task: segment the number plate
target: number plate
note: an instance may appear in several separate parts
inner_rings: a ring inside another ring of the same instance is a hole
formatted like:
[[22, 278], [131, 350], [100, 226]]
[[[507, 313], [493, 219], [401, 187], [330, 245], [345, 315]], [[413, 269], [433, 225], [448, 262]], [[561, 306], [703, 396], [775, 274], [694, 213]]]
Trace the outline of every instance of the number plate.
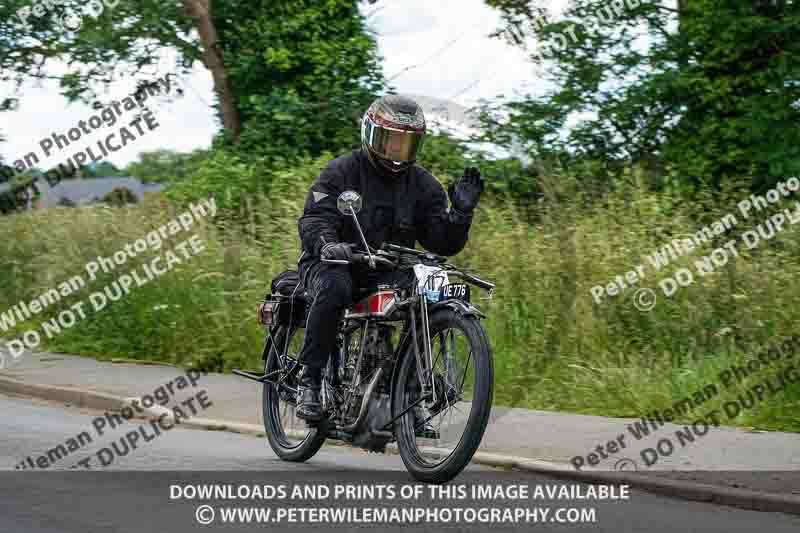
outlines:
[[442, 287], [440, 294], [440, 300], [457, 299], [468, 302], [470, 301], [470, 286], [467, 284], [449, 284]]

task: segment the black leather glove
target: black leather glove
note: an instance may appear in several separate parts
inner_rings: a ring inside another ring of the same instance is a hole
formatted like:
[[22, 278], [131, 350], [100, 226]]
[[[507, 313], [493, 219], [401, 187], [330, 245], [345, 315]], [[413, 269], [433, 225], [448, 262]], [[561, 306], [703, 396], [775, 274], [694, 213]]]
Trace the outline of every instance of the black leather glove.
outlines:
[[448, 192], [452, 206], [457, 211], [466, 215], [470, 215], [477, 205], [481, 194], [485, 188], [485, 183], [478, 168], [474, 167], [469, 167], [465, 171], [461, 179], [456, 183], [451, 185]]
[[328, 243], [322, 247], [320, 254], [323, 259], [334, 260], [344, 260], [348, 262], [352, 260], [352, 252], [351, 245], [344, 243]]

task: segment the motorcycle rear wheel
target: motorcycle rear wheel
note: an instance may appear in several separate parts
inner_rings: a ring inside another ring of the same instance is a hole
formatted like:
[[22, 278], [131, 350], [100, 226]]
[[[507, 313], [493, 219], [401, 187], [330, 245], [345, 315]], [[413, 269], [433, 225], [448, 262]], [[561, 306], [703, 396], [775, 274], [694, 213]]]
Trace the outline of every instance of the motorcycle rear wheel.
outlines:
[[[307, 427], [305, 422], [296, 417], [294, 410], [296, 403], [296, 397], [290, 389], [296, 389], [297, 385], [296, 379], [285, 381], [285, 385], [279, 389], [274, 383], [264, 383], [262, 398], [263, 419], [266, 434], [271, 447], [280, 459], [290, 462], [305, 462], [314, 456], [325, 442], [328, 430], [326, 421], [321, 422], [317, 427]], [[265, 349], [269, 351], [265, 363], [265, 373], [269, 374], [281, 369], [281, 378], [290, 364], [297, 360], [304, 337], [304, 328], [290, 328], [279, 326], [272, 331], [272, 339], [267, 341]]]
[[[412, 477], [421, 482], [436, 484], [446, 483], [456, 477], [469, 463], [480, 444], [490, 417], [494, 379], [491, 347], [486, 332], [476, 317], [466, 316], [451, 309], [443, 309], [431, 314], [430, 324], [434, 363], [435, 389], [439, 398], [429, 413], [434, 429], [439, 418], [439, 440], [425, 439], [417, 435], [418, 420], [411, 410], [395, 422], [394, 430], [402, 460]], [[392, 403], [395, 416], [409, 407], [421, 394], [413, 344], [405, 351], [392, 392]], [[441, 429], [442, 421], [449, 417], [448, 409], [456, 411], [454, 421], [465, 423], [459, 438], [457, 430]], [[460, 352], [469, 352], [465, 363], [453, 371], [453, 366], [459, 366], [459, 346], [465, 348]], [[440, 370], [437, 361], [451, 359], [445, 370]], [[453, 437], [453, 441], [442, 441], [448, 431]], [[436, 349], [437, 339], [441, 339], [442, 349]], [[475, 366], [470, 374], [470, 359]], [[425, 354], [420, 342], [420, 355]], [[462, 340], [456, 341], [456, 332]]]

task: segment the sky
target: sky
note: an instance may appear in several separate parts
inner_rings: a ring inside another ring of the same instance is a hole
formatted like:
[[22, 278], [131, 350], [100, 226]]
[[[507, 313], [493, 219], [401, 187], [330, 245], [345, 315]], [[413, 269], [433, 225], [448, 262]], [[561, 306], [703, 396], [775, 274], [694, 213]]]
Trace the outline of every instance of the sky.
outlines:
[[[537, 92], [540, 87], [533, 67], [527, 60], [524, 52], [488, 35], [501, 24], [498, 12], [486, 6], [483, 0], [380, 0], [364, 10], [371, 15], [369, 25], [377, 34], [385, 74], [397, 92], [423, 95], [450, 100], [468, 106], [483, 98], [492, 98], [499, 94], [510, 96], [522, 92]], [[121, 167], [136, 159], [141, 152], [159, 149], [171, 149], [184, 152], [208, 146], [219, 127], [212, 108], [214, 98], [210, 73], [198, 64], [190, 77], [179, 82], [184, 91], [183, 96], [172, 100], [158, 99], [149, 102], [158, 125], [106, 158]], [[0, 114], [0, 128], [7, 140], [0, 144], [0, 153], [6, 161], [13, 161], [32, 151], [40, 157], [39, 168], [48, 168], [64, 161], [71, 153], [55, 150], [48, 159], [44, 155], [39, 141], [56, 133], [63, 134], [94, 114], [91, 108], [82, 104], [67, 104], [54, 81], [23, 87], [21, 105], [17, 111]], [[134, 91], [129, 82], [122, 81], [112, 87], [108, 93], [111, 98], [120, 99]], [[77, 152], [99, 136], [86, 136], [74, 144]], [[162, 72], [170, 72], [174, 59], [165, 53]]]

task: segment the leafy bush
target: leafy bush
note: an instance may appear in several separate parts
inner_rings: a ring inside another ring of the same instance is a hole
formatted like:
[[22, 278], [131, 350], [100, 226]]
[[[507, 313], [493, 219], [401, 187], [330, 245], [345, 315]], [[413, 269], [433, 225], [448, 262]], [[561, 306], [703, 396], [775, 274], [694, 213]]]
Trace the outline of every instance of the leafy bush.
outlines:
[[131, 190], [125, 187], [117, 187], [102, 198], [101, 201], [116, 207], [121, 207], [130, 204], [134, 204], [138, 203], [138, 200]]

